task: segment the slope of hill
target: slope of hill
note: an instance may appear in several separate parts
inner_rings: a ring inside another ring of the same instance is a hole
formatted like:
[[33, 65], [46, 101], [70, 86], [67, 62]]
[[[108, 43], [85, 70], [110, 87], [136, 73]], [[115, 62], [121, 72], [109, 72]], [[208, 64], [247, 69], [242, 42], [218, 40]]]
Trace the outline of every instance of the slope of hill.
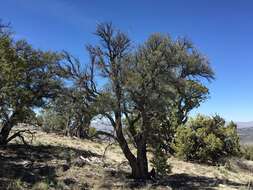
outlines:
[[249, 183], [253, 181], [253, 162], [248, 161], [236, 160], [230, 160], [230, 171], [222, 166], [208, 166], [184, 162], [173, 158], [169, 159], [172, 169], [172, 173], [159, 182], [154, 182], [150, 181], [145, 184], [127, 178], [130, 169], [119, 148], [116, 144], [109, 147], [105, 155], [103, 150], [108, 146], [108, 142], [95, 142], [87, 140], [81, 140], [37, 131], [31, 146], [25, 146], [17, 142], [6, 147], [0, 149], [0, 189], [32, 189], [36, 190], [57, 189], [75, 190], [80, 189], [174, 189], [246, 189], [250, 186]]
[[253, 144], [253, 127], [247, 127], [245, 128], [238, 128], [238, 131], [240, 138], [242, 144]]

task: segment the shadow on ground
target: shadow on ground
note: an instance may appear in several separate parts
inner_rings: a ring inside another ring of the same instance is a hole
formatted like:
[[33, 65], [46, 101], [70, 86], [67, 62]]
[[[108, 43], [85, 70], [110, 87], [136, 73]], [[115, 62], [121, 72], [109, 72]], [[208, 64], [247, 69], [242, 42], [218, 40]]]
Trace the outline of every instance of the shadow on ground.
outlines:
[[184, 173], [180, 174], [175, 174], [168, 176], [168, 178], [164, 183], [163, 181], [162, 185], [166, 185], [173, 188], [174, 189], [193, 189], [191, 190], [198, 189], [206, 189], [204, 190], [210, 189], [210, 190], [215, 188], [219, 186], [220, 185], [225, 185], [231, 187], [229, 188], [233, 188], [237, 189], [240, 187], [245, 187], [245, 184], [239, 183], [234, 182], [229, 180], [223, 180], [218, 178], [214, 178], [203, 176], [192, 176], [188, 174]]
[[[81, 156], [85, 158], [94, 157], [99, 157], [101, 156], [89, 151], [81, 150], [73, 148], [56, 146], [34, 145], [27, 146], [12, 144], [5, 147], [0, 147], [0, 189], [6, 189], [12, 180], [19, 179], [29, 185], [26, 188], [29, 189], [36, 183], [45, 180], [49, 180], [50, 183], [55, 184], [57, 183], [57, 170], [59, 169], [64, 170], [69, 168], [68, 163], [71, 163], [71, 159]], [[104, 189], [120, 189], [124, 188], [131, 189], [169, 189], [168, 187], [175, 189], [213, 189], [219, 186], [220, 184], [225, 185], [231, 188], [239, 189], [241, 187], [245, 187], [245, 184], [238, 183], [227, 180], [223, 180], [216, 178], [212, 178], [204, 176], [193, 176], [184, 173], [180, 174], [172, 174], [162, 181], [158, 182], [152, 182], [144, 183], [127, 178], [129, 173], [116, 169], [104, 169], [104, 178], [99, 181], [102, 182], [100, 187]], [[75, 183], [69, 179], [68, 179], [63, 182], [67, 184]]]
[[[163, 180], [159, 182], [152, 181], [144, 182], [128, 179], [126, 177], [130, 173], [118, 172], [117, 173], [113, 173], [114, 178], [115, 179], [111, 178], [109, 180], [105, 178], [103, 183], [100, 187], [104, 189], [112, 189], [116, 188], [123, 189], [127, 187], [127, 188], [132, 189], [153, 189], [166, 190], [170, 189], [177, 190], [199, 190], [203, 189], [208, 190], [212, 190], [216, 189], [220, 185], [224, 185], [230, 188], [237, 189], [239, 189], [248, 186], [245, 184], [241, 183], [237, 183], [229, 180], [225, 180], [203, 176], [192, 176], [188, 174], [184, 173], [180, 174], [174, 174], [170, 175], [166, 178]], [[125, 182], [123, 183], [118, 183], [121, 181]], [[109, 176], [106, 177], [109, 178]]]
[[[84, 158], [93, 157], [98, 157], [100, 156], [90, 151], [86, 151], [73, 148], [56, 146], [52, 146], [38, 145], [39, 146], [31, 145], [28, 146], [24, 145], [11, 144], [4, 147], [0, 147], [0, 189], [6, 189], [8, 185], [11, 182], [16, 179], [19, 179], [23, 182], [25, 182], [31, 186], [38, 182], [46, 179], [50, 181], [50, 183], [57, 183], [56, 178], [56, 170], [60, 168], [61, 169], [69, 166], [65, 163], [69, 163], [73, 157], [77, 157], [82, 155]], [[63, 161], [60, 163], [54, 164], [50, 164], [50, 161], [54, 161]]]

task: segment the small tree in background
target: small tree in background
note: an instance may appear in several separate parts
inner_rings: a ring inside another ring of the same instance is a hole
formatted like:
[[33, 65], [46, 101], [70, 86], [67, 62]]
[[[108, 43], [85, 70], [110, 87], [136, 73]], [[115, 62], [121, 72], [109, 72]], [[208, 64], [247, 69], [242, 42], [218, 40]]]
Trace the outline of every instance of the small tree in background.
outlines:
[[[64, 84], [60, 92], [54, 100], [49, 103], [47, 107], [42, 114], [43, 119], [42, 128], [57, 131], [65, 132], [65, 134], [71, 136], [75, 136], [79, 138], [88, 138], [91, 121], [98, 113], [98, 94], [93, 77], [94, 77], [94, 70], [92, 62], [89, 64], [81, 65], [78, 59], [66, 52], [63, 51], [64, 63], [61, 67], [61, 69], [66, 75], [64, 79]], [[52, 118], [48, 117], [48, 113], [52, 114]]]

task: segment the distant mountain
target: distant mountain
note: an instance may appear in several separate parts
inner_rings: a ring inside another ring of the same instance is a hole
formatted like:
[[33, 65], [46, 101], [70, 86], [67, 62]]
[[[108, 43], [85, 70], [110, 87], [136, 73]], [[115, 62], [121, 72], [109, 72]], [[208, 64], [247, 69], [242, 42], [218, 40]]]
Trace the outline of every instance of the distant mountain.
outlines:
[[241, 143], [244, 144], [252, 144], [253, 146], [253, 127], [245, 127], [243, 128], [238, 128], [238, 133], [240, 137]]
[[[238, 126], [237, 131], [238, 129], [238, 133], [240, 137], [240, 139], [242, 144], [252, 144], [253, 146], [253, 122], [236, 122]], [[97, 130], [107, 131], [108, 132], [112, 132], [113, 130], [113, 129], [109, 121], [105, 119], [96, 119], [92, 121], [91, 126], [97, 128]]]
[[249, 128], [253, 127], [253, 121], [249, 121], [251, 122], [236, 122], [238, 126], [238, 128]]

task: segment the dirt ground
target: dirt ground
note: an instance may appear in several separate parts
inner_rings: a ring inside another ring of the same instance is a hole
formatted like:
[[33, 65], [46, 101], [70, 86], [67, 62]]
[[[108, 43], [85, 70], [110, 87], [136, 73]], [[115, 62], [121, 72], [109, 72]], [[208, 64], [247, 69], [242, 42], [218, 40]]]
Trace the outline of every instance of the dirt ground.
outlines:
[[81, 140], [37, 131], [32, 143], [28, 146], [24, 145], [18, 141], [13, 141], [10, 145], [0, 148], [0, 190], [11, 189], [11, 190], [20, 189], [32, 189], [36, 190], [57, 189], [71, 190], [100, 189], [243, 189], [248, 190], [253, 188], [253, 162], [235, 159], [231, 159], [228, 165], [224, 166], [209, 166], [185, 162], [174, 158], [170, 158], [169, 162], [172, 167], [172, 173], [159, 181], [149, 181], [145, 183], [133, 180], [128, 177], [130, 173], [130, 169], [122, 154], [120, 148], [116, 145], [111, 145], [104, 156], [104, 151], [108, 144], [107, 142], [95, 142], [87, 140]]

